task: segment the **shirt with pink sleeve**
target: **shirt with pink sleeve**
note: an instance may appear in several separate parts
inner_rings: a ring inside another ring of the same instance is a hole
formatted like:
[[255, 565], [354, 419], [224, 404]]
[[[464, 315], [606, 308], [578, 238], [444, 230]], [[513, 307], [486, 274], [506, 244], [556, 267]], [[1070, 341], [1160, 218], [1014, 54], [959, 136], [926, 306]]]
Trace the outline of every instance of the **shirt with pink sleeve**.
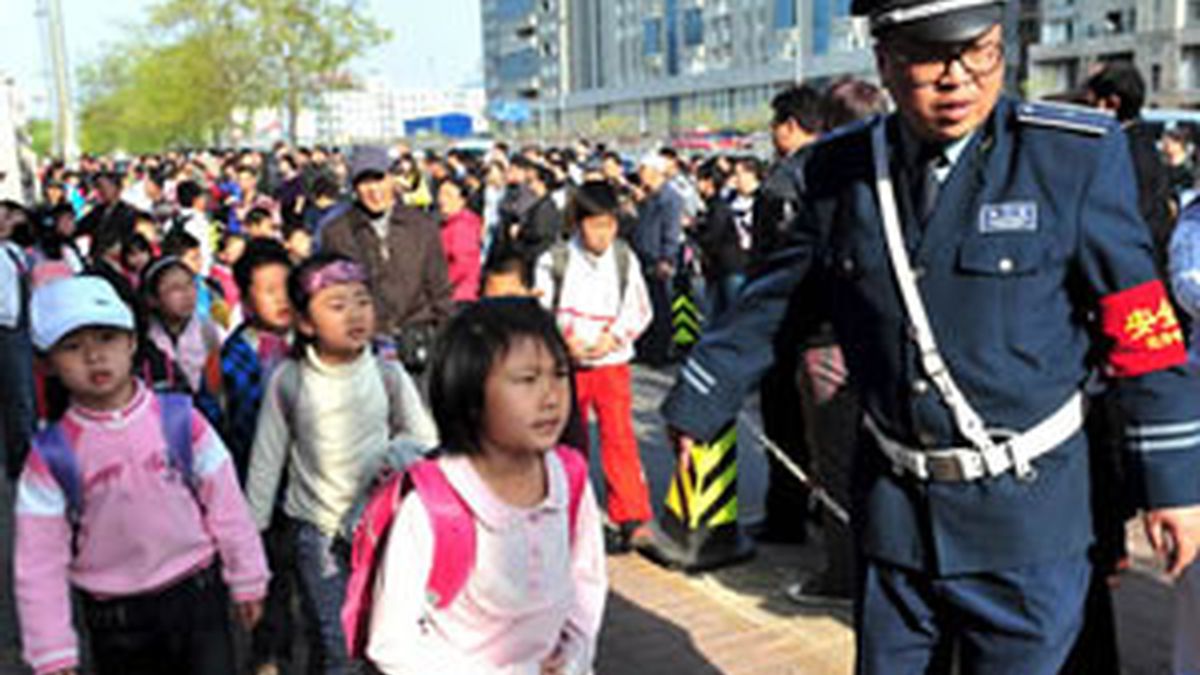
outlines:
[[653, 312], [647, 288], [636, 256], [630, 253], [629, 265], [623, 294], [615, 243], [599, 256], [584, 249], [577, 234], [568, 243], [568, 258], [558, 294], [558, 308], [553, 307], [555, 297], [554, 252], [549, 250], [539, 258], [535, 271], [535, 287], [542, 293], [541, 302], [546, 309], [555, 313], [558, 326], [566, 340], [580, 342], [585, 346], [593, 346], [605, 332], [615, 339], [616, 347], [600, 358], [584, 360], [580, 365], [587, 367], [621, 365], [633, 360], [635, 341], [652, 322]]
[[539, 675], [541, 662], [558, 650], [566, 659], [565, 675], [590, 674], [608, 588], [599, 514], [590, 486], [586, 488], [578, 512], [574, 540], [569, 535], [567, 474], [555, 453], [545, 453], [548, 493], [542, 504], [529, 508], [511, 507], [493, 494], [463, 455], [438, 459], [452, 487], [461, 495], [476, 518], [477, 545], [474, 570], [459, 596], [444, 609], [434, 608], [426, 599], [426, 584], [432, 560], [433, 534], [427, 513], [419, 498], [406, 498], [397, 515], [381, 566], [371, 620], [367, 656], [386, 675], [411, 675], [441, 672], [459, 675]]
[[64, 493], [37, 452], [31, 452], [18, 483], [16, 510], [15, 593], [20, 616], [25, 659], [39, 675], [78, 665], [78, 643], [71, 621], [69, 590], [72, 586], [98, 598], [124, 597], [163, 589], [212, 564], [219, 555], [224, 579], [236, 602], [263, 599], [269, 575], [261, 542], [238, 484], [228, 453], [217, 435], [197, 411], [192, 415], [192, 442], [195, 492], [169, 467], [158, 397], [139, 383], [132, 401], [122, 410], [101, 412], [71, 406], [60, 422], [78, 463], [83, 491], [76, 552], [72, 555], [72, 529], [66, 517], [67, 503]]

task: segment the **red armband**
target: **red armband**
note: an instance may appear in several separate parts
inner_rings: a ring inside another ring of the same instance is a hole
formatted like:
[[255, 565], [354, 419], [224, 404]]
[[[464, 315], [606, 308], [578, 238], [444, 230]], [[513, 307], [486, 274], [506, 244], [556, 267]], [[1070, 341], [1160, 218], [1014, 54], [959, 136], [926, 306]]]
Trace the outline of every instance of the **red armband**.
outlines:
[[1100, 301], [1101, 327], [1103, 332], [1112, 342], [1106, 362], [1106, 372], [1113, 377], [1131, 377], [1182, 364], [1186, 361], [1187, 356], [1181, 329], [1161, 281], [1153, 280], [1119, 292], [1105, 296]]

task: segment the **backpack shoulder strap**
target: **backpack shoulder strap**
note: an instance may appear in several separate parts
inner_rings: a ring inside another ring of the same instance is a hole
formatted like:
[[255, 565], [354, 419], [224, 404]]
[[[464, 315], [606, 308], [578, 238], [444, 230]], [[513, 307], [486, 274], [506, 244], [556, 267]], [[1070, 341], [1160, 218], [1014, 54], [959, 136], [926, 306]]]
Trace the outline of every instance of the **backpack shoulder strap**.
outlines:
[[82, 510], [83, 492], [82, 476], [74, 450], [67, 439], [60, 423], [56, 423], [38, 433], [33, 444], [33, 449], [45, 464], [62, 491], [66, 502], [66, 517], [73, 531], [78, 529]]
[[164, 436], [167, 443], [167, 453], [168, 465], [178, 471], [191, 490], [195, 491], [196, 485], [192, 438], [193, 403], [191, 397], [177, 393], [160, 393], [158, 398]]
[[560, 445], [555, 448], [555, 453], [559, 459], [567, 475], [569, 495], [568, 508], [571, 541], [574, 542], [577, 518], [588, 478], [588, 465], [586, 460], [578, 450], [566, 445]]
[[397, 363], [376, 354], [376, 365], [380, 375], [388, 401], [388, 412], [389, 436], [395, 436], [400, 430], [403, 422], [403, 412], [401, 408], [401, 376], [397, 369]]
[[294, 427], [294, 409], [299, 396], [301, 381], [300, 364], [296, 359], [288, 358], [280, 362], [277, 368], [278, 374], [278, 392], [280, 404], [285, 421], [290, 428]]
[[408, 469], [416, 492], [420, 497], [429, 516], [434, 536], [434, 554], [426, 588], [430, 603], [441, 610], [447, 607], [464, 587], [474, 566], [476, 549], [476, 534], [473, 516], [467, 504], [449, 482], [438, 461], [433, 459], [419, 461]]
[[551, 276], [554, 286], [552, 293], [552, 312], [557, 312], [561, 302], [562, 288], [569, 259], [569, 249], [566, 242], [558, 242], [550, 249], [551, 261]]
[[628, 284], [629, 276], [631, 267], [632, 251], [627, 242], [620, 238], [616, 238], [614, 242], [619, 281], [619, 299], [623, 301]]

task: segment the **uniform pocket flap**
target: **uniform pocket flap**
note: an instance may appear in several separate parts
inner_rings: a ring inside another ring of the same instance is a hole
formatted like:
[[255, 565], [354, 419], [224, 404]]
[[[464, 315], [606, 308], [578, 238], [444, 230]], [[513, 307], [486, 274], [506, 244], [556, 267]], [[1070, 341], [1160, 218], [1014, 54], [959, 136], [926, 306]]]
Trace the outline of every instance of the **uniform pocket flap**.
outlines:
[[1004, 276], [1028, 274], [1035, 272], [1042, 264], [1048, 253], [1045, 242], [1034, 236], [993, 236], [987, 237], [976, 237], [965, 240], [959, 249], [958, 258], [959, 267], [967, 273], [992, 276]]

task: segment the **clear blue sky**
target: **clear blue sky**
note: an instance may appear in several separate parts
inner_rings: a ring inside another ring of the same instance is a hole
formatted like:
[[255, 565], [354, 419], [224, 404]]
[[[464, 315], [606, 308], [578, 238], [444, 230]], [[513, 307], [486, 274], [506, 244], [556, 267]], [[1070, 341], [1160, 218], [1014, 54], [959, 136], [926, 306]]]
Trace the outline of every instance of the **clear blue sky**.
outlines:
[[[367, 6], [378, 22], [392, 30], [393, 41], [376, 49], [353, 67], [358, 74], [383, 77], [398, 87], [450, 87], [482, 83], [482, 55], [479, 0], [409, 0], [368, 0]], [[36, 0], [0, 0], [0, 71], [14, 75], [30, 101], [31, 113], [45, 114], [46, 71], [48, 60], [40, 41], [40, 26], [35, 16]], [[70, 68], [74, 72], [79, 65], [98, 56], [105, 44], [118, 41], [129, 25], [139, 23], [155, 0], [61, 0], [65, 19], [65, 31]]]

